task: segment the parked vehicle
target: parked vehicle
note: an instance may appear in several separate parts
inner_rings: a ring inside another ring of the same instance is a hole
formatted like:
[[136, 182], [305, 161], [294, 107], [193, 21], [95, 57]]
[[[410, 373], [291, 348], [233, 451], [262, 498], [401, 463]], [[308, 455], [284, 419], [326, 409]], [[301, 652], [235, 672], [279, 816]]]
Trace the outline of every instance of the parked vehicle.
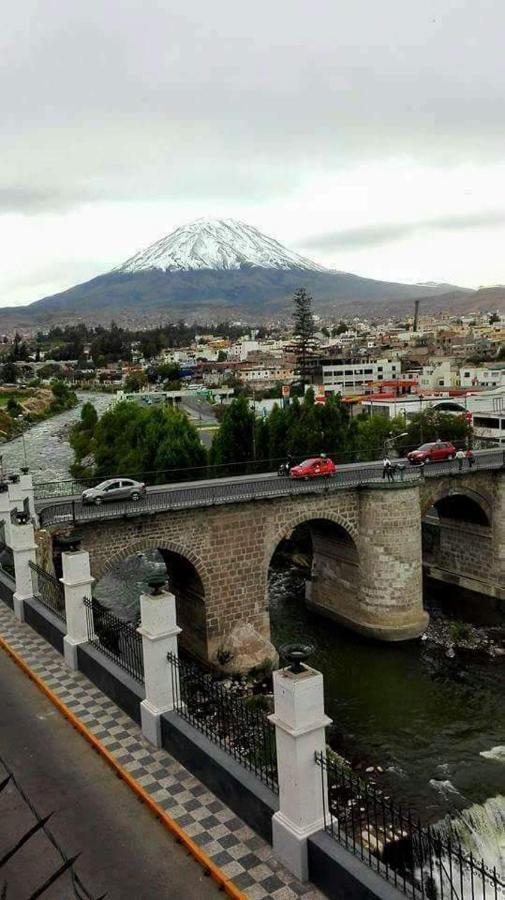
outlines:
[[82, 496], [82, 504], [90, 504], [99, 505], [103, 502], [111, 501], [130, 500], [136, 501], [145, 496], [146, 490], [145, 484], [126, 478], [115, 478], [104, 481], [95, 487], [89, 488], [83, 491]]
[[296, 466], [292, 467], [289, 474], [291, 478], [296, 479], [302, 478], [307, 480], [311, 478], [322, 477], [329, 477], [336, 473], [336, 467], [332, 460], [326, 457], [318, 457], [308, 459]]
[[407, 458], [413, 464], [429, 463], [439, 461], [451, 460], [455, 458], [456, 454], [456, 448], [451, 442], [443, 441], [437, 441], [423, 444], [417, 449], [408, 453]]

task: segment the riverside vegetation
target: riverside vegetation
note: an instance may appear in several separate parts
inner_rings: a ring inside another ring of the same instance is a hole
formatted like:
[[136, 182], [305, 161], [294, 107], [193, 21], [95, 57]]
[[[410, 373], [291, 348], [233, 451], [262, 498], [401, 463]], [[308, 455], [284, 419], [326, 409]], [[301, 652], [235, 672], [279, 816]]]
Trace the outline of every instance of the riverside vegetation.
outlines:
[[314, 392], [310, 388], [301, 400], [295, 397], [286, 408], [275, 405], [269, 416], [258, 420], [246, 397], [240, 395], [225, 407], [218, 407], [220, 424], [208, 453], [202, 445], [197, 430], [182, 411], [170, 406], [142, 407], [134, 401], [118, 403], [99, 419], [91, 403], [83, 404], [80, 421], [71, 430], [70, 442], [74, 452], [74, 462], [70, 470], [75, 478], [96, 477], [103, 478], [118, 474], [138, 476], [155, 483], [159, 474], [173, 470], [174, 479], [208, 477], [211, 467], [217, 467], [220, 474], [247, 474], [273, 469], [290, 454], [294, 459], [325, 452], [338, 463], [354, 460], [369, 461], [382, 455], [385, 440], [392, 435], [404, 435], [395, 442], [400, 453], [422, 442], [438, 438], [462, 444], [471, 440], [472, 430], [466, 419], [430, 410], [414, 416], [406, 426], [403, 416], [388, 420], [383, 416], [361, 415], [352, 419], [348, 406], [338, 397], [329, 397], [324, 405], [314, 404]]
[[0, 441], [5, 441], [12, 438], [29, 426], [74, 407], [78, 404], [77, 395], [63, 381], [53, 380], [49, 387], [0, 387]]

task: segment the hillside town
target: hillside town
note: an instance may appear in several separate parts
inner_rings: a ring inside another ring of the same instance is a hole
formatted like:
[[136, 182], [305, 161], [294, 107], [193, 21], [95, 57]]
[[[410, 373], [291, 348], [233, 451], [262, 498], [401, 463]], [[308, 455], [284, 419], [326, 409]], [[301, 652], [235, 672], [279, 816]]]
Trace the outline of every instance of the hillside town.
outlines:
[[[115, 392], [118, 398], [134, 398], [144, 404], [165, 402], [177, 405], [190, 396], [220, 404], [229, 402], [238, 392], [246, 395], [257, 416], [266, 416], [276, 403], [286, 405], [301, 390], [294, 334], [288, 318], [283, 325], [277, 322], [256, 329], [238, 322], [202, 326], [180, 323], [133, 333], [112, 324], [109, 329], [80, 326], [55, 327], [44, 331], [5, 334], [0, 337], [0, 390], [4, 395], [13, 389], [47, 387], [56, 379], [72, 388]], [[315, 315], [307, 365], [317, 404], [324, 404], [329, 395], [339, 396], [350, 408], [351, 415], [367, 414], [408, 419], [431, 408], [465, 416], [472, 426], [475, 439], [505, 445], [505, 317], [494, 312], [465, 317], [420, 315], [418, 303], [407, 321], [372, 322], [359, 318], [332, 320]]]

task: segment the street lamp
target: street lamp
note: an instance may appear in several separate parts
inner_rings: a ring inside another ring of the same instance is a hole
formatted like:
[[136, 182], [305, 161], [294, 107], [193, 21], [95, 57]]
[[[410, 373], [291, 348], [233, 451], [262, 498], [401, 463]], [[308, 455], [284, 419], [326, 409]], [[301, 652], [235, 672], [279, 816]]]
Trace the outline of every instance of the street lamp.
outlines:
[[423, 402], [424, 398], [422, 393], [419, 395], [420, 407], [420, 434], [421, 444], [425, 443], [424, 442], [423, 419]]
[[19, 416], [15, 419], [21, 423], [21, 434], [23, 450], [24, 460], [24, 468], [28, 468], [27, 462], [27, 458], [25, 438], [23, 428], [23, 416]]

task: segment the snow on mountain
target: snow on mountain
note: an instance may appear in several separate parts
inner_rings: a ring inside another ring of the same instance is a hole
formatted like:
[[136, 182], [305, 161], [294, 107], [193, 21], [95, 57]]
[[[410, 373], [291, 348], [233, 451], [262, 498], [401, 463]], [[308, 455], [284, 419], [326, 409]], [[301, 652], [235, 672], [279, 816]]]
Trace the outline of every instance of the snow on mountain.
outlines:
[[263, 234], [255, 228], [236, 219], [207, 219], [203, 218], [182, 226], [146, 249], [139, 252], [113, 271], [121, 273], [132, 273], [156, 269], [164, 271], [219, 270], [237, 270], [244, 266], [283, 270], [301, 269], [309, 271], [326, 272], [325, 268], [286, 248], [274, 239]]

